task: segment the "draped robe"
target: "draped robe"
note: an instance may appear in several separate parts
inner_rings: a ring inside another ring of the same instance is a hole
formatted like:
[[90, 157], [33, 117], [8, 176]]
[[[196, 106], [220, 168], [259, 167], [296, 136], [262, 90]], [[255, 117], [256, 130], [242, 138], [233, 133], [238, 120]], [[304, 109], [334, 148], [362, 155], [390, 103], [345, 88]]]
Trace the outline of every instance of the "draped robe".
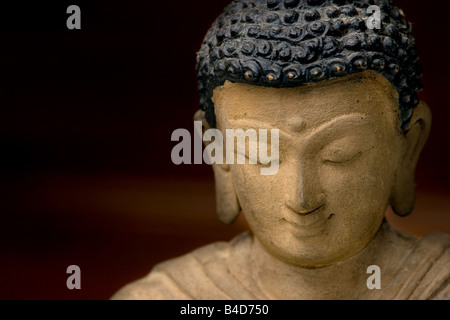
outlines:
[[[183, 256], [157, 265], [148, 276], [124, 287], [112, 299], [185, 300], [189, 299], [204, 300], [265, 300], [270, 299], [260, 288], [254, 278], [251, 266], [251, 259], [254, 237], [250, 231], [238, 236], [231, 241], [215, 243], [196, 250]], [[356, 299], [407, 300], [445, 300], [450, 299], [450, 236], [438, 233], [432, 233], [422, 238], [418, 238], [392, 230], [393, 246], [397, 239], [408, 239], [409, 245], [403, 256], [388, 257], [387, 261], [391, 261], [396, 267], [389, 277], [390, 281], [384, 284], [381, 290], [366, 290], [366, 295], [351, 297]], [[389, 252], [381, 252], [380, 254], [389, 254]]]

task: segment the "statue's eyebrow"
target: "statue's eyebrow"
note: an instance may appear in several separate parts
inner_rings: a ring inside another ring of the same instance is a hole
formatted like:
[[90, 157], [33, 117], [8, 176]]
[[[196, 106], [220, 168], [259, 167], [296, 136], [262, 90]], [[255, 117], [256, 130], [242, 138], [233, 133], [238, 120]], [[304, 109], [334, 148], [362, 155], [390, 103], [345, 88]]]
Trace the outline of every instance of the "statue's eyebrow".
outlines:
[[[317, 137], [327, 133], [334, 134], [339, 129], [350, 130], [348, 129], [366, 126], [371, 122], [366, 115], [358, 113], [353, 113], [340, 116], [320, 125], [316, 128], [312, 129], [312, 132], [303, 137], [307, 140], [313, 140]], [[293, 121], [288, 124], [290, 128], [293, 128], [293, 132], [287, 132], [268, 123], [255, 119], [247, 119], [243, 120], [234, 120], [233, 125], [245, 130], [253, 128], [258, 130], [263, 129], [272, 130], [270, 129], [275, 129], [279, 130], [281, 136], [285, 137], [289, 140], [293, 138], [295, 139], [299, 137], [295, 134], [302, 133], [306, 127], [306, 122], [300, 121]]]
[[259, 120], [255, 119], [246, 119], [244, 120], [233, 120], [233, 125], [235, 126], [239, 126], [239, 128], [225, 128], [228, 129], [242, 129], [244, 130], [253, 129], [257, 130], [266, 129], [270, 132], [270, 130], [279, 130], [280, 134], [283, 136], [290, 138], [293, 136], [289, 133], [281, 129], [274, 126], [269, 123], [263, 122]]
[[344, 132], [349, 130], [364, 127], [372, 129], [368, 126], [373, 122], [366, 115], [358, 113], [354, 113], [337, 117], [327, 122], [322, 124], [313, 130], [314, 131], [305, 139], [309, 141], [315, 140], [321, 137], [329, 135], [332, 137], [338, 138], [336, 135], [339, 131]]
[[[287, 133], [280, 130], [281, 135], [287, 136], [287, 140], [295, 141], [300, 138], [307, 145], [313, 144], [321, 139], [324, 145], [330, 143], [334, 140], [341, 138], [345, 134], [350, 133], [356, 129], [363, 128], [368, 131], [372, 132], [372, 121], [365, 114], [356, 113], [339, 116], [314, 128], [310, 128], [304, 133], [299, 133], [295, 132], [291, 133]], [[357, 133], [361, 135], [361, 132]]]

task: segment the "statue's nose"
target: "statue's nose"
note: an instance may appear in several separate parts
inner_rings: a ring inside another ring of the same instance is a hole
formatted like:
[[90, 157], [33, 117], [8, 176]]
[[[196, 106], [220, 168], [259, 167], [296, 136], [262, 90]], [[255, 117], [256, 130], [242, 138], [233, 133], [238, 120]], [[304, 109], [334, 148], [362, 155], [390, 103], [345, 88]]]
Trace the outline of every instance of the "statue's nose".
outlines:
[[326, 201], [326, 196], [323, 190], [319, 179], [313, 170], [297, 169], [297, 174], [294, 174], [293, 181], [294, 185], [292, 189], [288, 191], [286, 202], [286, 206], [295, 212], [301, 215], [307, 215], [313, 213], [324, 206]]

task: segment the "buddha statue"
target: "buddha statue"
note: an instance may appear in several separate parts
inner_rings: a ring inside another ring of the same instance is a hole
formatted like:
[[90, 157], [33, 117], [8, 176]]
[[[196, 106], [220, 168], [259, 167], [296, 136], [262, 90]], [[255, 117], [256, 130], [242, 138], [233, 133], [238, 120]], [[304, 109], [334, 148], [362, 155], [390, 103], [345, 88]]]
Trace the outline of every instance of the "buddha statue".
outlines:
[[[450, 299], [450, 236], [434, 232], [422, 238], [395, 230], [384, 218], [388, 205], [401, 217], [413, 212], [415, 201], [415, 168], [430, 131], [431, 113], [425, 102], [419, 102], [417, 92], [421, 90], [419, 58], [409, 24], [400, 10], [389, 0], [234, 0], [214, 23], [208, 33], [198, 54], [198, 72], [201, 109], [194, 118], [203, 122], [203, 129], [279, 129], [279, 171], [273, 175], [260, 175], [260, 164], [213, 164], [216, 187], [218, 216], [225, 223], [232, 224], [242, 211], [251, 230], [226, 243], [215, 243], [178, 258], [157, 265], [148, 276], [121, 289], [112, 299], [410, 299]], [[380, 8], [380, 28], [370, 28], [366, 22], [371, 4]], [[380, 284], [376, 289], [368, 287], [368, 269], [371, 265], [378, 267]]]

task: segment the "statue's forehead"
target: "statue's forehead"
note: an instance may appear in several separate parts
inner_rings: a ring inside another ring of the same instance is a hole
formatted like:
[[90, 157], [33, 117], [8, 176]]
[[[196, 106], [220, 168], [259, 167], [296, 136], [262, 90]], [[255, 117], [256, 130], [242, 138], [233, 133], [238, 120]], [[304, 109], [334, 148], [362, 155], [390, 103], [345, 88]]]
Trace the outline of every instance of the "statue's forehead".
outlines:
[[372, 72], [368, 72], [363, 74], [355, 75], [342, 79], [329, 81], [293, 88], [274, 88], [228, 82], [214, 91], [213, 101], [218, 122], [249, 119], [256, 120], [277, 125], [285, 125], [302, 127], [318, 125], [332, 120], [345, 114], [357, 113], [373, 116], [390, 116], [398, 126], [398, 94], [389, 82], [381, 75]]

